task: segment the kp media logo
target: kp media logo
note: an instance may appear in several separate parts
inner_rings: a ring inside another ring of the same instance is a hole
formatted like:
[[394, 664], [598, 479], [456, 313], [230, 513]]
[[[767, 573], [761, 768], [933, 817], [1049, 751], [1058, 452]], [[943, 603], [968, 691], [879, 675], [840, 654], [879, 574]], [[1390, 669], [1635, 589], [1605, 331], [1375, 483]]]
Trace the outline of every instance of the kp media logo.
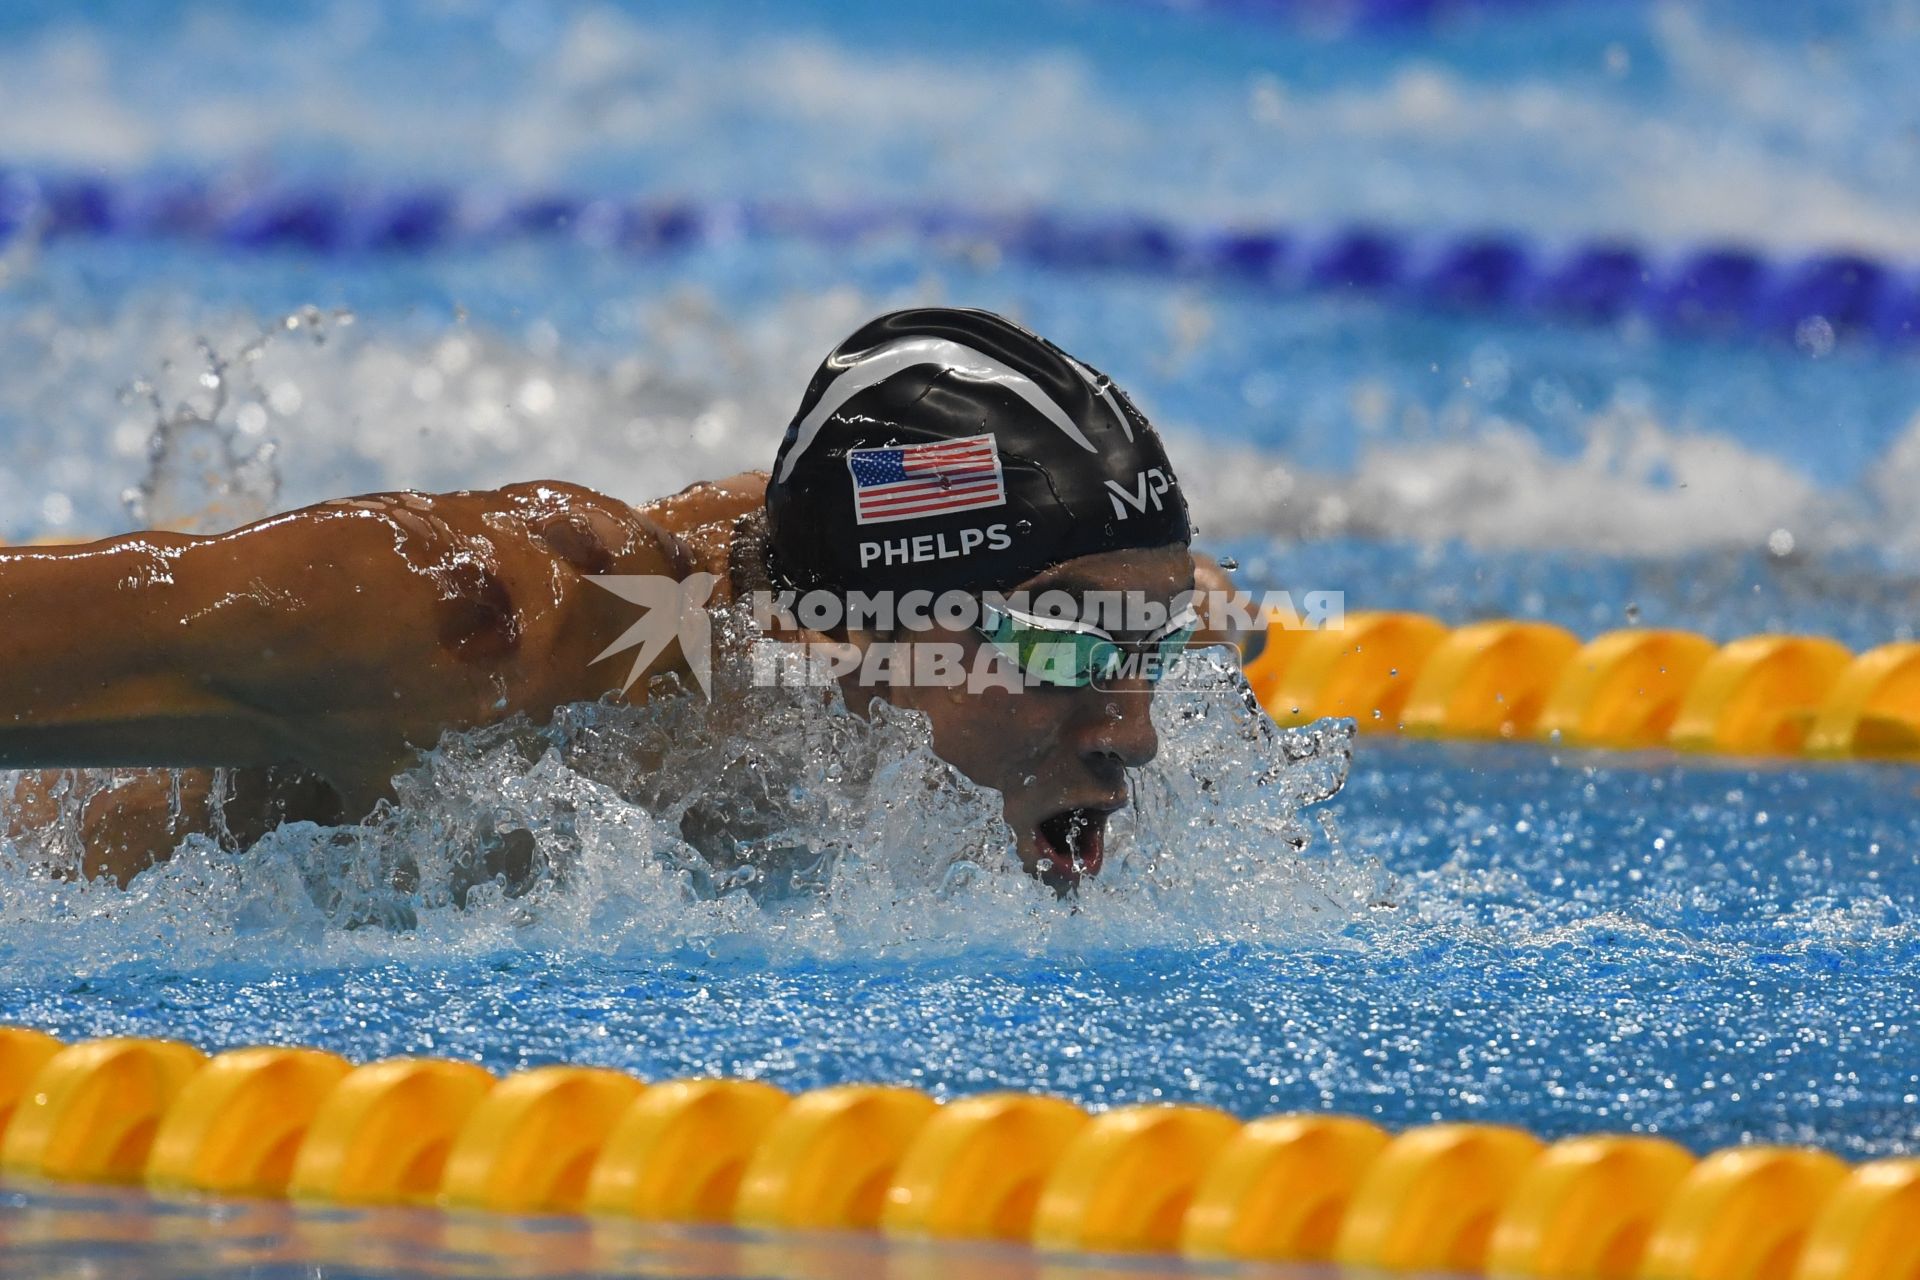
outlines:
[[[1123, 591], [1012, 593], [929, 592], [878, 593], [750, 592], [753, 676], [755, 685], [825, 685], [850, 676], [866, 686], [899, 685], [1017, 691], [1039, 685], [1123, 689], [1156, 686], [1177, 668], [1192, 642], [1219, 644], [1270, 628], [1340, 630], [1344, 622], [1344, 592], [1306, 592], [1298, 609], [1289, 592], [1184, 592], [1172, 600]], [[708, 607], [718, 578], [698, 571], [681, 580], [661, 575], [597, 575], [592, 580], [643, 611], [593, 662], [630, 650], [636, 653], [620, 692], [626, 693], [677, 641], [684, 665], [705, 698], [712, 699], [713, 621]]]

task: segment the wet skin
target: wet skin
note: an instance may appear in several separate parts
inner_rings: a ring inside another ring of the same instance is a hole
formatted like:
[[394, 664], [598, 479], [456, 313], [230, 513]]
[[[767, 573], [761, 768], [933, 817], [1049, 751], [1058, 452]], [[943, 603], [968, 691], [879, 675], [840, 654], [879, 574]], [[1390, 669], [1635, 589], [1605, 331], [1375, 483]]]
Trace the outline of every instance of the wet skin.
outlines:
[[[390, 779], [443, 734], [524, 714], [542, 722], [559, 706], [619, 691], [631, 658], [594, 659], [634, 621], [634, 607], [587, 580], [595, 574], [716, 574], [715, 605], [730, 601], [728, 562], [736, 521], [763, 505], [765, 473], [745, 473], [636, 507], [560, 481], [436, 495], [398, 493], [329, 501], [214, 536], [143, 532], [81, 545], [0, 551], [0, 769], [34, 770], [15, 791], [12, 820], [17, 829], [50, 820], [63, 805], [62, 769], [115, 769], [114, 785], [87, 798], [80, 816], [82, 874], [124, 881], [169, 853], [189, 831], [223, 827], [243, 845], [281, 821], [355, 822], [392, 793]], [[1060, 886], [1077, 874], [1051, 850], [1042, 825], [1066, 811], [1104, 812], [1125, 802], [1124, 769], [1153, 755], [1145, 687], [1106, 690], [899, 691], [891, 695], [931, 716], [937, 751], [971, 777], [1002, 790], [1025, 866]], [[1181, 547], [1087, 557], [1055, 568], [1035, 585], [1176, 592], [1189, 586], [1195, 563]], [[211, 768], [231, 769], [229, 791], [215, 814]], [[648, 674], [685, 668], [671, 645]], [[1223, 582], [1216, 566], [1200, 561], [1203, 589]]]

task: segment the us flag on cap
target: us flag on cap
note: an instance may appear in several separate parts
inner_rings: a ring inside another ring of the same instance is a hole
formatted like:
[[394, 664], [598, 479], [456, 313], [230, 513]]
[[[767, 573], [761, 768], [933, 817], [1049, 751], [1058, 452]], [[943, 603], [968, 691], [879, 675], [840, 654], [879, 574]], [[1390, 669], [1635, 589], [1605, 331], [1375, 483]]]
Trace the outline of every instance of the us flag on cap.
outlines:
[[1005, 501], [1004, 479], [994, 435], [980, 435], [907, 446], [850, 449], [845, 457], [853, 480], [856, 522], [863, 525], [940, 515], [1002, 505]]

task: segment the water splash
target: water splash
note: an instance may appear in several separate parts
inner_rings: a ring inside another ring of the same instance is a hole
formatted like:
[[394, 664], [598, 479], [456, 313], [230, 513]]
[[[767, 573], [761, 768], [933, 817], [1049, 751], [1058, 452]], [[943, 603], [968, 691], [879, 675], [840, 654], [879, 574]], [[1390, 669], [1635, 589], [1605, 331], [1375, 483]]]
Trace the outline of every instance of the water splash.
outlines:
[[[35, 309], [22, 317], [14, 379], [0, 386], [0, 412], [36, 429], [59, 423], [56, 439], [22, 450], [18, 474], [0, 476], [0, 514], [16, 537], [48, 532], [48, 520], [19, 521], [35, 489], [60, 491], [68, 529], [91, 538], [129, 522], [96, 498], [114, 491], [138, 454], [130, 522], [207, 530], [328, 497], [405, 486], [431, 491], [496, 485], [543, 477], [577, 479], [627, 501], [643, 501], [699, 480], [762, 466], [818, 356], [866, 318], [893, 307], [944, 301], [952, 289], [925, 280], [905, 289], [796, 293], [742, 304], [684, 284], [655, 295], [613, 293], [597, 305], [633, 337], [610, 352], [539, 318], [519, 334], [470, 320], [418, 327], [381, 316], [348, 330], [313, 307], [288, 317], [315, 340], [291, 342], [282, 322], [262, 336], [257, 321], [217, 317], [172, 300], [160, 316], [135, 301], [102, 326]], [[1285, 443], [1237, 443], [1190, 420], [1209, 411], [1176, 401], [1156, 414], [1211, 539], [1261, 534], [1292, 540], [1348, 536], [1519, 549], [1581, 548], [1649, 558], [1765, 546], [1776, 530], [1792, 529], [1799, 550], [1816, 553], [1883, 544], [1919, 556], [1901, 480], [1914, 470], [1914, 427], [1872, 425], [1890, 441], [1882, 456], [1863, 448], [1863, 486], [1822, 486], [1796, 451], [1756, 440], [1753, 421], [1650, 400], [1629, 382], [1536, 424], [1476, 390], [1433, 396], [1417, 385], [1391, 388], [1330, 366], [1317, 399], [1341, 402], [1324, 422], [1313, 403], [1284, 411]], [[1233, 361], [1264, 367], [1283, 353], [1235, 349], [1215, 355], [1220, 377], [1184, 375], [1178, 391], [1206, 392], [1229, 378]], [[1352, 462], [1329, 465], [1311, 456], [1323, 435], [1360, 440]], [[161, 371], [134, 379], [134, 405], [101, 403], [95, 389], [127, 380], [127, 366]], [[1142, 362], [1158, 341], [1152, 333], [1104, 338]], [[1294, 351], [1285, 375], [1313, 384], [1319, 354]], [[1517, 366], [1546, 383], [1560, 370], [1554, 355], [1536, 354]], [[1252, 400], [1238, 408], [1255, 425], [1276, 411]], [[1911, 377], [1896, 377], [1882, 399], [1900, 405]], [[1311, 299], [1278, 309], [1329, 318]], [[1144, 376], [1143, 402], [1167, 395]], [[1051, 331], [1057, 317], [1024, 316]], [[1715, 366], [1700, 379], [1732, 377]]]
[[196, 359], [183, 364], [170, 358], [161, 362], [159, 375], [138, 379], [122, 392], [122, 404], [143, 403], [152, 412], [154, 425], [147, 445], [148, 471], [140, 482], [123, 493], [122, 501], [136, 527], [191, 532], [222, 531], [273, 513], [281, 490], [277, 441], [265, 434], [269, 403], [289, 407], [285, 390], [262, 386], [254, 370], [280, 335], [305, 333], [316, 348], [325, 344], [330, 327], [352, 325], [353, 313], [341, 309], [328, 314], [311, 305], [289, 314], [227, 355], [205, 336], [195, 338]]
[[981, 947], [1030, 953], [1214, 940], [1274, 943], [1311, 936], [1336, 947], [1347, 926], [1392, 900], [1392, 884], [1376, 864], [1346, 854], [1331, 823], [1308, 812], [1340, 789], [1350, 754], [1349, 725], [1280, 731], [1255, 707], [1231, 659], [1198, 653], [1155, 702], [1164, 754], [1132, 777], [1136, 806], [1115, 821], [1110, 871], [1064, 902], [1019, 870], [996, 792], [974, 785], [933, 754], [925, 717], [877, 703], [864, 718], [822, 690], [753, 688], [741, 663], [722, 665], [712, 703], [663, 687], [642, 707], [607, 701], [565, 706], [544, 726], [521, 719], [446, 737], [396, 780], [397, 798], [354, 825], [284, 824], [244, 851], [212, 835], [195, 835], [125, 889], [60, 880], [46, 860], [75, 851], [78, 799], [31, 833], [0, 845], [0, 970], [19, 978], [50, 963], [79, 974], [158, 962], [184, 968], [242, 960], [298, 966], [484, 955], [500, 948], [592, 953], [745, 950], [770, 956], [943, 955]]

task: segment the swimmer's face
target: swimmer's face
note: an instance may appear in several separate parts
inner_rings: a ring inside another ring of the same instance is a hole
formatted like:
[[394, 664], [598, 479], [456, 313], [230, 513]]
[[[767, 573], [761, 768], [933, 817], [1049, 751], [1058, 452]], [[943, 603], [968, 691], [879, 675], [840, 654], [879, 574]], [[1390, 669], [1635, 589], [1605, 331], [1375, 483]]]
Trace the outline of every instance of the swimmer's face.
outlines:
[[[1152, 686], [1144, 677], [1127, 677], [1078, 688], [1030, 684], [1022, 689], [892, 686], [874, 690], [896, 704], [919, 709], [931, 719], [935, 751], [970, 778], [1003, 793], [1005, 817], [1016, 835], [1019, 857], [1027, 870], [1061, 892], [1102, 868], [1108, 816], [1130, 802], [1126, 771], [1152, 761], [1159, 745], [1150, 717]], [[1082, 601], [1089, 592], [1135, 592], [1169, 607], [1194, 587], [1194, 564], [1184, 544], [1151, 549], [1105, 552], [1068, 561], [1020, 584], [1035, 600], [1045, 591], [1064, 591]], [[970, 666], [985, 639], [975, 632], [940, 631], [926, 638], [961, 645]], [[1134, 640], [1145, 636], [1115, 631], [1115, 639]]]

